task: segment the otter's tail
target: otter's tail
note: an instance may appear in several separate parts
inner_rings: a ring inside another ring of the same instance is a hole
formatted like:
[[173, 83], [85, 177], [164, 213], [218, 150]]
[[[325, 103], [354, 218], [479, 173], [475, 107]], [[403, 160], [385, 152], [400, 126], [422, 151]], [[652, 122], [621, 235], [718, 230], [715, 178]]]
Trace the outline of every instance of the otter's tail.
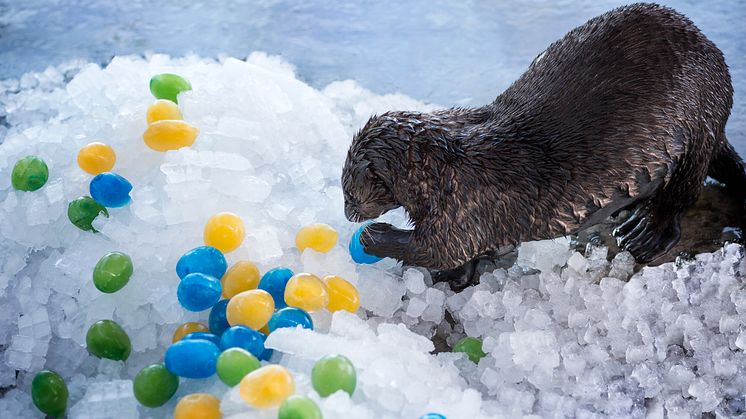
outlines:
[[719, 182], [725, 184], [732, 194], [741, 199], [746, 199], [746, 166], [741, 158], [725, 138], [723, 138], [722, 145], [710, 163], [708, 175]]

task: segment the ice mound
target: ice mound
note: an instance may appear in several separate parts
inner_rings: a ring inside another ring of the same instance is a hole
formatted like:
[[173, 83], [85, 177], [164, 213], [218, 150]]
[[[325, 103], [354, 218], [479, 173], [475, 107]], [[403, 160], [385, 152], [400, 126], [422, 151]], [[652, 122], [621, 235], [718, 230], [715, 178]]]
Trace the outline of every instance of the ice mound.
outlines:
[[[633, 275], [634, 261], [626, 252], [609, 259], [605, 248], [592, 246], [583, 254], [571, 251], [568, 239], [523, 244], [514, 267], [483, 272], [480, 284], [455, 293], [420, 269], [403, 269], [388, 259], [372, 266], [358, 266], [349, 259], [345, 244], [356, 227], [344, 219], [339, 177], [350, 138], [371, 114], [393, 109], [430, 110], [434, 107], [400, 95], [377, 96], [352, 81], [336, 82], [319, 91], [298, 80], [290, 65], [275, 57], [255, 53], [246, 60], [117, 56], [107, 67], [75, 62], [0, 83], [0, 254], [0, 411], [12, 418], [37, 415], [29, 396], [31, 379], [40, 368], [52, 368], [64, 377], [70, 390], [69, 417], [167, 417], [179, 397], [195, 392], [208, 392], [220, 397], [226, 417], [276, 417], [276, 411], [253, 411], [217, 379], [183, 381], [175, 398], [159, 409], [144, 409], [132, 398], [131, 381], [141, 366], [160, 361], [176, 326], [186, 321], [206, 321], [207, 313], [187, 313], [177, 303], [175, 263], [182, 253], [201, 244], [203, 223], [215, 212], [232, 211], [244, 217], [248, 237], [238, 250], [227, 255], [230, 263], [246, 258], [257, 263], [263, 272], [280, 264], [321, 275], [338, 274], [359, 287], [363, 309], [357, 315], [314, 313], [315, 331], [281, 329], [268, 337], [276, 361], [288, 367], [296, 377], [297, 391], [315, 398], [327, 418], [414, 418], [434, 410], [454, 419], [537, 415], [553, 417], [639, 416], [700, 417], [703, 411], [726, 416], [745, 414], [746, 292], [743, 288], [743, 249], [735, 244], [691, 261], [645, 269]], [[66, 219], [67, 202], [87, 193], [90, 178], [74, 163], [79, 147], [93, 141], [106, 142], [118, 152], [115, 170], [133, 183], [132, 203], [95, 222], [100, 235], [80, 231]], [[163, 153], [155, 153], [142, 143], [146, 108], [153, 100], [147, 87], [150, 76], [164, 72], [178, 73], [190, 80], [194, 89], [178, 98], [185, 119], [201, 130], [194, 147]], [[322, 400], [310, 390], [309, 373], [315, 359], [334, 352], [348, 356], [358, 368], [358, 390], [351, 398], [342, 392]], [[132, 340], [133, 352], [126, 364], [93, 358], [84, 348], [87, 326], [108, 317], [120, 323]], [[115, 250], [130, 254], [135, 270], [127, 287], [107, 296], [96, 290], [90, 276], [100, 256]], [[49, 182], [36, 193], [12, 191], [8, 177], [15, 160], [31, 153], [41, 156], [50, 168]], [[293, 245], [296, 230], [312, 222], [326, 222], [340, 231], [340, 243], [328, 253], [298, 252]], [[460, 354], [437, 353], [466, 335], [482, 338], [487, 356], [476, 365]], [[395, 211], [381, 218], [400, 226], [408, 222], [404, 211]]]

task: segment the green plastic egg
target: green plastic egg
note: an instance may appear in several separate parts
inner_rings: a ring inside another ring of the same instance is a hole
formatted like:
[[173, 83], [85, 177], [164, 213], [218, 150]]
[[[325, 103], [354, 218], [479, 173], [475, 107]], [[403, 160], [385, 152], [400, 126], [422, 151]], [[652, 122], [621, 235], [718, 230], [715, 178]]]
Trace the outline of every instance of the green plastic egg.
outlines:
[[453, 352], [458, 352], [465, 353], [470, 360], [475, 363], [478, 363], [480, 359], [486, 356], [482, 349], [482, 343], [479, 339], [471, 337], [465, 337], [456, 343], [453, 348]]
[[45, 162], [37, 156], [27, 156], [18, 160], [13, 169], [11, 175], [11, 184], [16, 190], [25, 191], [35, 191], [42, 187], [47, 182], [49, 175], [48, 168]]
[[234, 347], [226, 350], [220, 354], [217, 360], [217, 373], [220, 379], [228, 386], [234, 386], [238, 384], [244, 376], [261, 367], [260, 361], [251, 353], [241, 348]]
[[316, 403], [311, 399], [305, 396], [299, 395], [293, 395], [286, 399], [279, 408], [278, 415], [278, 419], [322, 419], [322, 414]]
[[96, 232], [92, 225], [95, 218], [102, 213], [107, 217], [109, 215], [107, 210], [92, 198], [87, 196], [83, 196], [71, 201], [68, 207], [68, 217], [72, 224], [84, 231], [92, 231]]
[[175, 74], [163, 73], [152, 77], [150, 81], [150, 88], [152, 95], [158, 99], [164, 99], [169, 100], [175, 103], [178, 103], [177, 98], [178, 94], [192, 89], [191, 84], [184, 78]]
[[118, 361], [124, 361], [129, 357], [131, 350], [131, 343], [129, 337], [119, 324], [111, 320], [102, 320], [93, 324], [89, 329], [86, 336], [86, 342], [88, 351], [94, 356]]
[[133, 266], [131, 258], [126, 254], [119, 252], [110, 252], [102, 257], [96, 265], [93, 272], [93, 280], [96, 288], [105, 293], [113, 293], [124, 287], [128, 282], [133, 272]]
[[177, 376], [168, 371], [163, 364], [158, 363], [149, 365], [140, 370], [133, 380], [133, 389], [136, 399], [144, 406], [153, 408], [161, 406], [170, 400], [177, 390], [179, 385], [179, 380]]
[[341, 355], [328, 355], [317, 361], [312, 370], [311, 378], [313, 387], [322, 397], [326, 397], [341, 389], [351, 395], [352, 395], [356, 387], [356, 371], [353, 365], [349, 359]]
[[40, 411], [49, 416], [54, 417], [59, 417], [64, 414], [67, 406], [68, 394], [68, 390], [66, 384], [60, 375], [55, 372], [48, 370], [42, 370], [33, 378], [31, 392], [33, 403]]

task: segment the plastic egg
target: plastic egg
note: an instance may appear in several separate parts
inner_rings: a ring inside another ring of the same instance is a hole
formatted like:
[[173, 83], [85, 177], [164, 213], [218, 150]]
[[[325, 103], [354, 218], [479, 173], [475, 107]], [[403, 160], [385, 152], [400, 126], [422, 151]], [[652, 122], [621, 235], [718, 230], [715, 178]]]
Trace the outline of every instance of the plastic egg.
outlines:
[[231, 327], [222, 334], [220, 348], [224, 350], [235, 347], [241, 348], [251, 353], [259, 359], [268, 359], [267, 349], [265, 348], [264, 343], [266, 336], [257, 331], [241, 325]]
[[226, 271], [227, 267], [227, 263], [225, 257], [218, 249], [208, 246], [200, 246], [185, 253], [178, 261], [176, 267], [177, 276], [182, 279], [187, 275], [191, 273], [200, 273], [211, 276], [215, 278], [222, 278]]
[[69, 395], [67, 386], [64, 380], [60, 375], [53, 371], [47, 370], [43, 370], [35, 375], [31, 385], [31, 395], [34, 405], [42, 412], [46, 415], [53, 417], [60, 417], [64, 415], [67, 405]]
[[274, 311], [274, 303], [270, 294], [263, 290], [249, 290], [238, 294], [231, 298], [228, 304], [226, 312], [229, 324], [234, 325], [244, 325], [257, 331], [267, 324]]
[[305, 396], [299, 395], [292, 395], [285, 400], [280, 407], [278, 413], [278, 419], [322, 419], [323, 417], [318, 405], [311, 399]]
[[196, 322], [186, 322], [177, 328], [174, 333], [172, 337], [172, 342], [176, 342], [180, 340], [185, 336], [191, 333], [196, 332], [205, 332], [210, 330], [204, 323]]
[[275, 312], [270, 319], [268, 323], [269, 332], [272, 332], [277, 329], [286, 327], [293, 328], [300, 326], [306, 329], [313, 330], [313, 322], [311, 317], [308, 313], [301, 309], [296, 307], [285, 307]]
[[360, 306], [360, 296], [358, 290], [349, 282], [338, 276], [331, 275], [323, 278], [323, 281], [326, 286], [329, 297], [329, 302], [327, 306], [327, 309], [332, 312], [343, 310], [353, 313], [357, 311]]
[[235, 347], [223, 351], [218, 358], [217, 363], [217, 373], [220, 379], [227, 385], [232, 387], [238, 384], [244, 376], [261, 367], [260, 361], [253, 355], [249, 352], [241, 348]]
[[313, 387], [321, 397], [326, 397], [340, 390], [347, 392], [351, 397], [356, 387], [356, 371], [350, 360], [344, 356], [340, 355], [328, 355], [317, 361], [312, 370], [311, 377]]
[[243, 221], [238, 215], [228, 212], [222, 212], [210, 217], [204, 229], [204, 241], [206, 245], [214, 247], [225, 253], [231, 252], [240, 246], [245, 236], [245, 229]]
[[277, 407], [295, 391], [295, 385], [292, 375], [283, 367], [279, 365], [267, 365], [256, 370], [245, 376], [240, 382], [239, 393], [242, 399], [251, 406], [258, 408], [270, 408]]
[[214, 396], [204, 393], [195, 393], [183, 397], [177, 404], [174, 410], [174, 419], [221, 419], [222, 415], [220, 408], [220, 401]]
[[109, 172], [105, 172], [97, 175], [90, 181], [89, 189], [91, 197], [97, 202], [105, 207], [114, 208], [122, 207], [130, 203], [131, 199], [129, 194], [132, 189], [131, 183], [124, 178], [115, 173]]
[[453, 352], [460, 352], [466, 354], [471, 361], [478, 364], [480, 359], [486, 356], [486, 353], [483, 352], [481, 340], [473, 337], [465, 337], [460, 340], [455, 344], [453, 348]]
[[192, 89], [191, 83], [184, 78], [178, 75], [170, 73], [163, 73], [153, 76], [150, 80], [149, 85], [151, 93], [158, 99], [163, 99], [178, 103], [177, 96], [182, 92], [187, 91]]
[[117, 361], [125, 361], [129, 357], [131, 350], [131, 342], [129, 337], [122, 327], [117, 323], [111, 320], [101, 320], [90, 326], [86, 335], [86, 343], [89, 353], [97, 357], [109, 359]]
[[108, 172], [112, 170], [116, 162], [116, 154], [112, 147], [106, 144], [98, 142], [92, 142], [81, 148], [78, 153], [77, 158], [77, 162], [80, 168], [89, 174], [96, 175], [104, 172]]
[[127, 255], [121, 252], [110, 252], [101, 258], [94, 268], [93, 275], [93, 281], [96, 288], [100, 291], [106, 293], [113, 293], [124, 287], [128, 282], [133, 272], [133, 266], [131, 258]]
[[92, 197], [84, 196], [71, 201], [68, 206], [67, 215], [72, 224], [82, 230], [96, 232], [92, 225], [93, 222], [98, 215], [102, 214], [107, 217], [109, 214], [105, 207], [96, 202]]
[[294, 274], [289, 268], [279, 267], [267, 271], [262, 277], [257, 287], [268, 292], [273, 297], [276, 308], [282, 308], [287, 306], [284, 296], [286, 286], [288, 282]]
[[338, 238], [338, 234], [336, 230], [327, 224], [319, 223], [315, 223], [301, 228], [296, 235], [295, 243], [297, 247], [302, 253], [306, 248], [310, 248], [318, 252], [325, 253], [331, 250], [337, 242]]
[[149, 125], [143, 135], [143, 140], [147, 146], [156, 151], [164, 152], [190, 146], [194, 143], [199, 133], [199, 129], [186, 122], [179, 120], [160, 120]]
[[209, 341], [200, 339], [186, 340], [182, 339], [169, 347], [166, 351], [164, 358], [165, 367], [172, 373], [178, 376], [197, 379], [211, 377], [216, 371], [216, 365], [217, 359], [220, 353], [220, 349], [213, 343]]
[[249, 261], [238, 261], [228, 269], [221, 279], [222, 289], [222, 294], [224, 298], [231, 298], [239, 293], [257, 288], [260, 280], [260, 273], [256, 265]]
[[209, 328], [210, 332], [220, 337], [230, 326], [227, 320], [226, 315], [227, 305], [230, 300], [221, 300], [213, 306], [210, 312], [208, 320]]
[[183, 278], [180, 282], [177, 289], [177, 298], [181, 305], [187, 310], [197, 312], [206, 310], [212, 307], [219, 301], [222, 291], [221, 286], [219, 281], [213, 277], [199, 273], [191, 273]]
[[48, 167], [42, 159], [36, 156], [26, 156], [16, 162], [11, 173], [11, 183], [14, 189], [21, 191], [29, 192], [38, 190], [47, 182], [49, 175]]
[[259, 358], [265, 349], [264, 344], [266, 337], [261, 333], [255, 330], [242, 325], [238, 325], [227, 328], [221, 336], [221, 341], [220, 346], [221, 350], [226, 350], [230, 348], [237, 347], [246, 350]]
[[370, 223], [360, 227], [352, 236], [349, 245], [349, 251], [352, 258], [356, 263], [365, 264], [372, 264], [382, 260], [382, 258], [372, 255], [366, 253], [362, 244], [360, 240], [360, 237], [363, 231]]
[[163, 120], [183, 120], [182, 114], [177, 104], [172, 101], [165, 99], [158, 99], [147, 109], [146, 118], [148, 124]]
[[148, 365], [141, 369], [135, 377], [133, 381], [133, 391], [136, 399], [144, 406], [152, 408], [161, 406], [170, 400], [177, 390], [179, 385], [179, 380], [177, 376], [172, 374], [162, 363]]
[[324, 308], [328, 303], [328, 293], [324, 284], [317, 276], [307, 273], [298, 273], [289, 280], [284, 293], [284, 299], [288, 306], [298, 307], [310, 313]]
[[181, 340], [193, 340], [197, 339], [206, 340], [211, 342], [218, 346], [220, 345], [220, 337], [214, 334], [207, 332], [203, 332], [193, 332], [186, 335]]

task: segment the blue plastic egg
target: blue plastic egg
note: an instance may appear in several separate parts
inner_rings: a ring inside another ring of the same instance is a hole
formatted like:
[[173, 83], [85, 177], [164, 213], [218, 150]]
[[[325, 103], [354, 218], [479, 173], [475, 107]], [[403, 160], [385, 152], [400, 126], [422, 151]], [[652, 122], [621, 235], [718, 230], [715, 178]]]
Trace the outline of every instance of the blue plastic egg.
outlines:
[[264, 343], [266, 336], [260, 332], [244, 326], [238, 325], [228, 328], [222, 335], [220, 345], [221, 350], [225, 350], [234, 347], [239, 347], [251, 353], [258, 358], [264, 360], [268, 359], [272, 351], [265, 348]]
[[223, 254], [216, 248], [209, 246], [201, 246], [187, 252], [181, 257], [177, 263], [176, 268], [177, 275], [182, 279], [187, 275], [191, 273], [200, 273], [211, 276], [218, 279], [222, 278], [227, 269], [227, 263]]
[[129, 194], [132, 189], [131, 183], [119, 175], [112, 172], [105, 172], [97, 175], [90, 181], [89, 189], [91, 197], [102, 206], [113, 208], [123, 207], [132, 201]]
[[293, 328], [299, 325], [304, 328], [313, 330], [313, 324], [312, 319], [308, 313], [300, 308], [292, 307], [286, 307], [275, 312], [270, 319], [268, 323], [268, 328], [270, 332], [272, 332], [277, 329], [287, 327]]
[[352, 258], [356, 263], [365, 264], [372, 264], [382, 260], [382, 258], [372, 255], [365, 253], [363, 246], [360, 240], [361, 232], [371, 223], [369, 223], [360, 227], [352, 236], [349, 245], [349, 251]]
[[212, 333], [206, 332], [193, 332], [184, 336], [182, 339], [190, 340], [194, 340], [198, 339], [205, 340], [209, 341], [213, 343], [217, 346], [220, 346], [220, 337]]
[[178, 376], [189, 378], [206, 378], [212, 376], [216, 371], [216, 365], [217, 359], [220, 353], [220, 349], [213, 343], [209, 341], [201, 339], [193, 339], [191, 340], [181, 340], [171, 345], [166, 351], [165, 356], [165, 367], [172, 373]]
[[212, 308], [209, 315], [208, 324], [211, 333], [215, 335], [220, 336], [224, 333], [224, 331], [231, 327], [229, 323], [228, 323], [226, 315], [227, 305], [229, 301], [228, 299], [224, 299], [215, 304]]
[[284, 297], [285, 290], [287, 283], [294, 274], [289, 268], [279, 267], [267, 271], [262, 277], [257, 288], [267, 291], [274, 298], [275, 308], [282, 308], [287, 306]]
[[443, 415], [438, 413], [428, 413], [426, 414], [421, 416], [419, 419], [445, 419], [447, 418]]
[[185, 276], [180, 282], [177, 291], [177, 298], [181, 305], [187, 310], [197, 312], [211, 308], [219, 301], [222, 291], [222, 287], [220, 281], [213, 277], [199, 273], [192, 273]]

